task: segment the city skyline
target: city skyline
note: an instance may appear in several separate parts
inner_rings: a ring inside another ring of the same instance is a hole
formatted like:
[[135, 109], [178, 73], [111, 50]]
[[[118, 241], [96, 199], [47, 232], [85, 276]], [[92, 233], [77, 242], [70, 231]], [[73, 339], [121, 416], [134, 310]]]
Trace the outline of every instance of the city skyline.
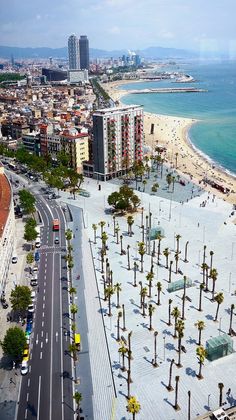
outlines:
[[236, 9], [236, 3], [232, 0], [227, 0], [223, 3], [217, 0], [212, 4], [200, 0], [196, 2], [184, 0], [177, 0], [173, 6], [162, 0], [140, 0], [136, 3], [132, 0], [90, 0], [85, 4], [80, 0], [61, 1], [57, 4], [53, 1], [49, 4], [44, 0], [37, 5], [25, 0], [24, 7], [14, 0], [9, 4], [6, 0], [2, 0], [0, 27], [0, 44], [9, 46], [32, 47], [46, 46], [56, 48], [65, 46], [70, 33], [81, 34], [86, 33], [92, 47], [110, 50], [123, 48], [140, 49], [158, 45], [165, 47], [190, 49], [197, 51], [227, 51], [232, 53], [236, 51], [236, 34], [234, 20], [234, 13]]

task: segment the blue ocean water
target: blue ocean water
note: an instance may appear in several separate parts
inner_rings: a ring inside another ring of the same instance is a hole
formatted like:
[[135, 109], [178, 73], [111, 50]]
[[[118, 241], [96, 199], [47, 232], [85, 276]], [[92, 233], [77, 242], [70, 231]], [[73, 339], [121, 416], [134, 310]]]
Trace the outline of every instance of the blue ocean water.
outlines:
[[122, 97], [122, 103], [129, 104], [139, 104], [143, 105], [145, 111], [160, 114], [196, 118], [202, 120], [190, 129], [189, 134], [190, 139], [194, 146], [216, 163], [228, 171], [236, 175], [236, 61], [226, 61], [222, 62], [194, 62], [176, 65], [172, 70], [184, 72], [193, 76], [198, 81], [188, 84], [174, 84], [170, 81], [130, 83], [122, 85], [122, 89], [128, 90], [158, 87], [170, 87], [191, 86], [206, 89], [208, 92], [186, 93], [142, 94], [136, 95], [132, 94]]

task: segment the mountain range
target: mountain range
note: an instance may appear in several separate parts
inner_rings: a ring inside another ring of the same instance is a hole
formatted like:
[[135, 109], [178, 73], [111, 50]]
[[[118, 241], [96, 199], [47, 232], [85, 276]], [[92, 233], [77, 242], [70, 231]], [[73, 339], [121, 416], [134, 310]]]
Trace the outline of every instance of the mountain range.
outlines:
[[[13, 55], [14, 59], [27, 58], [48, 58], [67, 59], [67, 47], [58, 48], [40, 47], [37, 48], [25, 47], [24, 48], [18, 47], [0, 46], [0, 58], [10, 59]], [[142, 50], [134, 51], [142, 57], [148, 59], [171, 59], [184, 58], [182, 59], [197, 58], [197, 53], [192, 51], [180, 49], [171, 48], [155, 47], [150, 47]], [[120, 57], [128, 54], [128, 50], [117, 50], [109, 51], [98, 49], [90, 48], [90, 58], [107, 58], [111, 57], [115, 58]]]

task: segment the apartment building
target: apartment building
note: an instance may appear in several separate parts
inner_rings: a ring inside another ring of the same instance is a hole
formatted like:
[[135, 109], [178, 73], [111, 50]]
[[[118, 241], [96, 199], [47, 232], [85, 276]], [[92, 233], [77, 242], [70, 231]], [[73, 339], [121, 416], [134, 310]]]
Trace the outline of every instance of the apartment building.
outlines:
[[105, 180], [110, 179], [121, 175], [128, 171], [133, 165], [135, 161], [142, 160], [143, 156], [143, 106], [131, 105], [122, 107], [103, 109], [95, 111], [93, 115], [93, 152], [94, 172], [96, 179]]

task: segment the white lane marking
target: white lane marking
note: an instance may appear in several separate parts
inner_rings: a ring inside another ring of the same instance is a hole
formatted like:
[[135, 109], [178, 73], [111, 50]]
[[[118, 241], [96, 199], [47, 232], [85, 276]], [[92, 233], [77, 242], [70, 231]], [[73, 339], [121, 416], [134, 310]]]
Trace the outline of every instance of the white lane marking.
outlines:
[[[47, 267], [47, 262], [45, 262], [45, 270]], [[46, 273], [46, 270], [45, 271]]]
[[[29, 367], [29, 373], [31, 373], [31, 364]], [[32, 359], [32, 355], [31, 353], [31, 357]]]
[[38, 393], [38, 398], [37, 413], [37, 420], [39, 420], [39, 416], [40, 402], [41, 385], [41, 376], [39, 376], [39, 380]]
[[58, 342], [58, 332], [55, 333], [56, 338], [56, 342]]
[[[46, 281], [46, 275], [45, 273], [44, 278]], [[44, 282], [44, 287], [46, 284], [46, 282]], [[46, 273], [46, 270], [45, 271]]]
[[41, 342], [41, 348], [43, 348], [43, 342]]
[[45, 307], [45, 303], [43, 303], [43, 310]]
[[30, 385], [30, 379], [29, 377], [27, 384], [28, 388]]
[[44, 321], [42, 321], [42, 327], [44, 327]]
[[40, 353], [40, 359], [42, 359], [42, 350]]
[[43, 299], [45, 302], [45, 296], [44, 294]]
[[41, 337], [45, 336], [44, 335], [44, 331], [41, 331]]
[[44, 282], [44, 286], [46, 286], [46, 282]]
[[28, 402], [29, 398], [29, 393], [27, 393], [26, 401]]
[[25, 417], [23, 418], [27, 419], [27, 409], [25, 409]]
[[36, 344], [38, 344], [38, 335], [37, 333], [36, 340]]
[[48, 342], [48, 333], [46, 333], [46, 339], [45, 340], [47, 344]]
[[43, 292], [45, 295], [46, 290], [44, 288]]
[[54, 261], [55, 255], [53, 255], [52, 264], [52, 274], [53, 272], [52, 279], [52, 283], [51, 281], [52, 287], [51, 307], [51, 335], [50, 352], [51, 350], [50, 357], [50, 386], [49, 405], [49, 420], [53, 419], [52, 418], [52, 374], [53, 354], [53, 324], [54, 326], [53, 318], [54, 298]]
[[42, 313], [42, 317], [44, 317], [45, 313], [43, 311]]

